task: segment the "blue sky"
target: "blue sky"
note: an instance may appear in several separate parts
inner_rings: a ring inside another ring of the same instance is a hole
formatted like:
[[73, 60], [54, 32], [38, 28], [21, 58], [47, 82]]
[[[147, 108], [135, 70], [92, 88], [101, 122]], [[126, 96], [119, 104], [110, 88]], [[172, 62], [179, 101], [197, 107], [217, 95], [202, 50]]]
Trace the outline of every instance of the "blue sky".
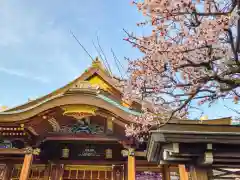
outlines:
[[[123, 59], [124, 56], [135, 58], [142, 55], [136, 50], [132, 48], [129, 44], [122, 40], [125, 35], [122, 28], [141, 34], [146, 34], [143, 29], [137, 29], [136, 22], [142, 21], [142, 17], [135, 7], [130, 5], [130, 0], [86, 0], [88, 1], [76, 0], [67, 1], [61, 0], [43, 0], [39, 1], [33, 0], [0, 0], [0, 80], [1, 84], [0, 93], [0, 104], [12, 107], [24, 103], [30, 98], [37, 98], [50, 92], [64, 85], [78, 76], [91, 64], [91, 60], [75, 41], [69, 32], [71, 29], [93, 57], [98, 55], [92, 44], [92, 40], [96, 40], [96, 35], [98, 34], [101, 45], [106, 53], [112, 68], [116, 74], [118, 73], [110, 50], [112, 47], [118, 58], [127, 66]], [[230, 115], [233, 113], [226, 110], [220, 109], [223, 105], [216, 105], [210, 110], [204, 106], [205, 113], [211, 118]]]

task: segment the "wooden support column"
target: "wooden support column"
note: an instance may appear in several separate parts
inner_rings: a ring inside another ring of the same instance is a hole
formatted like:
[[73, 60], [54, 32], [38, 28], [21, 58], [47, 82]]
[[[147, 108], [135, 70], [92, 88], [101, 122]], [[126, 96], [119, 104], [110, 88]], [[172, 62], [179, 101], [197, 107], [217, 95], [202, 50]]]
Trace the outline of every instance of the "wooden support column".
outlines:
[[136, 165], [135, 160], [134, 149], [130, 148], [128, 154], [128, 180], [135, 180], [136, 176]]
[[18, 180], [28, 180], [28, 178], [31, 168], [31, 166], [33, 158], [33, 154], [31, 153], [25, 155], [23, 165], [21, 170], [20, 179]]
[[170, 180], [170, 170], [169, 165], [163, 165], [163, 180]]
[[188, 180], [189, 179], [188, 176], [188, 171], [187, 173], [185, 165], [180, 165], [178, 166], [179, 168], [180, 180]]
[[36, 148], [38, 149], [33, 149], [32, 147], [28, 147], [23, 149], [22, 150], [25, 155], [23, 165], [21, 171], [20, 177], [19, 180], [28, 180], [29, 174], [31, 170], [32, 160], [33, 162], [33, 156], [35, 155], [39, 155], [40, 151], [40, 149]]
[[192, 180], [208, 180], [208, 169], [206, 168], [202, 168], [193, 166], [191, 167], [190, 168], [190, 173]]

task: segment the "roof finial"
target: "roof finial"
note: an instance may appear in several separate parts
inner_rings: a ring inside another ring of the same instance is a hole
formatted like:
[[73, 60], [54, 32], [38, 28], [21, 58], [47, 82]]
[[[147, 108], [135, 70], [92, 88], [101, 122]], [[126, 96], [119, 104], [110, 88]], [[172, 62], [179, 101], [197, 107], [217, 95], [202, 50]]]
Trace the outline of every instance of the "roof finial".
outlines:
[[98, 57], [97, 56], [93, 62], [92, 61], [92, 66], [100, 69], [104, 71], [106, 71], [106, 70], [103, 66], [102, 62], [100, 61]]

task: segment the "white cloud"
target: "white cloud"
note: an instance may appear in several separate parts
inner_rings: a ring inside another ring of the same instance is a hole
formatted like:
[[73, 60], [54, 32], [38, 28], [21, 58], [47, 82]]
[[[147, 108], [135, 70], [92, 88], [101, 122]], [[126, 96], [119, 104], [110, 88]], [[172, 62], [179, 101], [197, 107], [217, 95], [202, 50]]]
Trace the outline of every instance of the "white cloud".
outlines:
[[50, 80], [44, 77], [39, 76], [35, 76], [29, 73], [24, 72], [19, 70], [6, 68], [2, 67], [0, 67], [0, 72], [5, 73], [9, 75], [11, 75], [23, 78], [32, 80], [37, 81], [43, 83], [49, 83], [50, 81]]

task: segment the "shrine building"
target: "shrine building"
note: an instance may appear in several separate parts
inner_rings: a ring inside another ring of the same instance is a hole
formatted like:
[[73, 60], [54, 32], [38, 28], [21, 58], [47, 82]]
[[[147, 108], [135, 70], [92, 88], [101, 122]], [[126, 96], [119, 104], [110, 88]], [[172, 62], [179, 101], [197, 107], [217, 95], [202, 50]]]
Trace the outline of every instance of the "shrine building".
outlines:
[[[131, 139], [125, 136], [125, 125], [131, 123], [130, 115], [140, 115], [139, 105], [136, 101], [130, 104], [122, 101], [122, 95], [121, 80], [112, 76], [102, 65], [97, 58], [88, 69], [79, 77], [65, 86], [47, 95], [37, 99], [29, 101], [25, 104], [0, 112], [0, 180], [108, 180], [148, 180], [157, 180], [161, 179], [166, 180], [174, 180], [183, 179], [185, 175], [179, 164], [167, 165], [160, 165], [156, 162], [147, 162], [147, 143], [136, 146]], [[221, 123], [229, 123], [228, 120], [216, 120]]]

